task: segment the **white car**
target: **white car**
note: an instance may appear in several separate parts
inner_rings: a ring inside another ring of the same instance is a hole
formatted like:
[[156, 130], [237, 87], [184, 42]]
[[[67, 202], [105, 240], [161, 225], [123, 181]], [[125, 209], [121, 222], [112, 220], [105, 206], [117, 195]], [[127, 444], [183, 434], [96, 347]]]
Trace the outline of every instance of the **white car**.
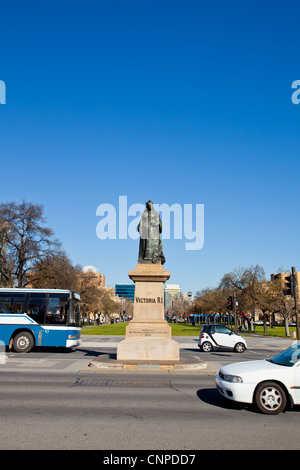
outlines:
[[270, 359], [255, 361], [241, 362], [225, 366], [220, 370], [216, 380], [216, 385], [220, 393], [225, 397], [234, 401], [251, 404], [255, 404], [261, 412], [268, 414], [277, 414], [284, 410], [288, 404], [291, 406], [300, 404], [300, 344], [298, 343], [278, 355]]
[[245, 339], [240, 336], [236, 334], [231, 330], [225, 326], [220, 324], [207, 324], [202, 327], [199, 337], [198, 345], [201, 350], [205, 352], [209, 352], [213, 349], [226, 349], [233, 350], [240, 353], [244, 352], [247, 347]]

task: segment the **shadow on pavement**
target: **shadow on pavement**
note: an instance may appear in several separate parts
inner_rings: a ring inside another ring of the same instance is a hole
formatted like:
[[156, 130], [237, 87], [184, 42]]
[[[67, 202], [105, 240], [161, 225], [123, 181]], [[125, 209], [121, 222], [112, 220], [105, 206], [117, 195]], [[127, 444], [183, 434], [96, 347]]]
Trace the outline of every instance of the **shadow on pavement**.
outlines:
[[197, 392], [197, 397], [203, 402], [207, 404], [219, 407], [224, 409], [235, 410], [240, 410], [250, 407], [244, 404], [232, 401], [222, 397], [216, 388], [206, 388], [204, 389], [199, 389]]

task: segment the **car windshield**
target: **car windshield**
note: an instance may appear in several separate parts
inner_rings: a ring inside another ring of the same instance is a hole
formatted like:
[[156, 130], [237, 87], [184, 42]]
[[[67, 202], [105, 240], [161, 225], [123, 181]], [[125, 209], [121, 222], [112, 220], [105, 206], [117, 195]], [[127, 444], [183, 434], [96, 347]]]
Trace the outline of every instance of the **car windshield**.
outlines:
[[294, 366], [300, 359], [300, 345], [299, 343], [284, 351], [278, 355], [273, 357], [274, 358], [269, 359], [269, 361], [276, 364], [285, 366], [290, 367]]

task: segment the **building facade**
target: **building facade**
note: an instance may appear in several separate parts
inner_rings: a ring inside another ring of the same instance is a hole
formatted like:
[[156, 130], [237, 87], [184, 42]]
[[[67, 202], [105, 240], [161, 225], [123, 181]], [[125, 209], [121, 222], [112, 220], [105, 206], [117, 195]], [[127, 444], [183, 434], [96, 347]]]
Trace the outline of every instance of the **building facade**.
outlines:
[[80, 274], [81, 279], [84, 279], [88, 281], [92, 284], [98, 287], [105, 287], [105, 276], [102, 274], [98, 273], [96, 268], [92, 266], [85, 266]]
[[[288, 291], [291, 286], [290, 281], [291, 272], [285, 272], [283, 273], [275, 273], [271, 274], [271, 281], [278, 280], [280, 280], [282, 287], [283, 291], [285, 295], [289, 295], [290, 293]], [[298, 298], [300, 295], [300, 291], [299, 293], [300, 287], [300, 272], [296, 270], [295, 274], [296, 284], [298, 287], [297, 291], [298, 295]], [[293, 296], [293, 291], [292, 294]]]
[[135, 289], [135, 284], [131, 283], [124, 283], [122, 284], [120, 283], [115, 285], [115, 295], [119, 297], [120, 298], [124, 298], [134, 301]]
[[179, 284], [166, 284], [164, 290], [164, 300], [165, 306], [166, 308], [171, 307], [172, 307], [172, 302], [176, 299], [180, 299], [181, 297], [181, 289]]

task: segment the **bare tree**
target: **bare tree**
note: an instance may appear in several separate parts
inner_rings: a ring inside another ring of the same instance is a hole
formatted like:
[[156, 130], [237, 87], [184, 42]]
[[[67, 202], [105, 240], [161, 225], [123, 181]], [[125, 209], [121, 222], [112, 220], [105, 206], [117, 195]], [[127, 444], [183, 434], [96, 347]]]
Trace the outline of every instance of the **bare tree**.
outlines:
[[261, 282], [258, 287], [258, 291], [256, 297], [256, 303], [258, 307], [261, 311], [263, 316], [263, 320], [264, 334], [267, 334], [267, 324], [268, 320], [271, 324], [271, 315], [274, 311], [276, 301], [278, 297], [278, 290], [274, 283], [270, 282]]
[[195, 300], [193, 306], [193, 312], [206, 315], [211, 315], [215, 316], [217, 314], [221, 315], [222, 318], [224, 315], [228, 315], [228, 311], [226, 309], [226, 300], [229, 294], [226, 289], [218, 288], [206, 288], [200, 291], [196, 292]]
[[228, 293], [235, 292], [238, 303], [237, 312], [240, 315], [246, 312], [254, 312], [257, 305], [258, 307], [260, 303], [265, 306], [264, 302], [259, 301], [263, 291], [261, 286], [266, 284], [265, 273], [262, 267], [258, 265], [254, 266], [251, 266], [247, 268], [239, 268], [231, 272], [224, 275], [220, 283], [220, 287]]
[[42, 205], [29, 203], [24, 201], [20, 205], [13, 202], [0, 204], [0, 227], [1, 231], [0, 244], [0, 272], [2, 280], [6, 285], [15, 285], [18, 287], [23, 287], [27, 285], [27, 274], [36, 262], [43, 259], [59, 249], [60, 245], [59, 242], [53, 239], [53, 230], [44, 226], [45, 221]]
[[34, 288], [63, 289], [77, 291], [79, 290], [79, 277], [78, 279], [79, 268], [73, 266], [70, 260], [64, 251], [59, 251], [59, 252], [45, 257], [34, 264], [31, 271], [27, 274], [27, 279], [30, 285]]
[[290, 336], [289, 327], [289, 321], [295, 313], [295, 303], [294, 298], [290, 295], [285, 295], [284, 291], [284, 287], [280, 279], [272, 280], [273, 289], [276, 293], [273, 304], [273, 313], [279, 314], [283, 320], [285, 328], [285, 332], [286, 336]]

